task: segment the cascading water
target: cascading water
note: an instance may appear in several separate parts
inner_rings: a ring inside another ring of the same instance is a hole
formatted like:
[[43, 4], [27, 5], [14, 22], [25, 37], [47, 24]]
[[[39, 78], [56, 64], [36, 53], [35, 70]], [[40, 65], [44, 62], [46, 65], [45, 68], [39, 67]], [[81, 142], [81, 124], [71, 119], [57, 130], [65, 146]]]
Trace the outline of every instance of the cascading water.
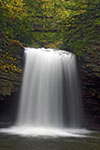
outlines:
[[64, 52], [65, 51], [54, 51], [50, 49], [43, 49], [26, 48], [25, 51], [26, 59], [24, 75], [22, 88], [21, 101], [18, 117], [17, 124], [19, 126], [25, 125], [37, 127], [51, 127], [62, 128], [66, 125], [68, 127], [79, 127], [80, 125], [80, 118], [83, 116], [80, 116], [81, 108], [82, 110], [80, 103], [80, 94], [78, 82], [76, 66], [75, 57], [73, 54]]
[[[7, 132], [26, 135], [49, 135], [54, 136], [52, 135], [67, 136], [79, 136], [78, 133], [82, 132], [84, 131], [78, 130], [81, 124], [82, 112], [82, 107], [80, 95], [80, 87], [79, 89], [77, 70], [75, 56], [74, 54], [67, 52], [58, 50], [46, 49], [42, 48], [38, 49], [32, 48], [25, 48], [25, 67], [23, 81], [21, 94], [20, 105], [18, 112], [17, 120], [15, 126], [8, 131]], [[77, 133], [77, 134], [73, 134], [73, 133]]]

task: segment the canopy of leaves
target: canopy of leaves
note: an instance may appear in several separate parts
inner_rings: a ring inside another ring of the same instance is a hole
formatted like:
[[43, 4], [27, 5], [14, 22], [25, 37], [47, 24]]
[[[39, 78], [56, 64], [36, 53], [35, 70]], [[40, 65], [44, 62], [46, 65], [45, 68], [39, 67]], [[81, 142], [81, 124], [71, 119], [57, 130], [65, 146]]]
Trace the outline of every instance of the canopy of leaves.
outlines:
[[82, 49], [88, 44], [96, 40], [100, 41], [100, 4], [99, 0], [45, 0], [0, 0], [0, 30], [5, 33], [6, 37], [9, 38], [16, 40], [19, 40], [27, 46], [27, 45], [37, 47], [45, 46], [46, 47], [60, 48], [67, 49], [69, 48], [74, 50], [78, 55], [82, 55], [80, 49]]

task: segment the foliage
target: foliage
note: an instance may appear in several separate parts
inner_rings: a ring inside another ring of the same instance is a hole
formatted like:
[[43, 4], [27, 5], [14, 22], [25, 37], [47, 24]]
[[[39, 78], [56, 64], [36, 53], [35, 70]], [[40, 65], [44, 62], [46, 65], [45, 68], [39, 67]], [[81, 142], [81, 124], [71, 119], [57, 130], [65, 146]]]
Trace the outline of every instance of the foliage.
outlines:
[[16, 66], [16, 56], [15, 58], [11, 56], [10, 55], [7, 51], [6, 53], [0, 55], [0, 70], [4, 72], [9, 72], [7, 73], [13, 74], [15, 72], [21, 73], [22, 71], [22, 69]]
[[25, 20], [27, 17], [27, 12], [25, 4], [23, 0], [0, 0], [0, 29], [3, 30], [1, 31], [5, 33], [6, 37], [14, 39], [19, 39], [20, 41], [21, 37], [20, 39], [21, 35], [21, 32], [25, 34], [28, 31], [25, 31], [26, 26], [25, 21]]
[[47, 47], [67, 49], [71, 50], [74, 49], [75, 53], [79, 55], [83, 55], [81, 50], [96, 40], [100, 40], [100, 4], [99, 0], [94, 0], [96, 1], [90, 0], [43, 0], [0, 0], [0, 28], [4, 33], [6, 37], [6, 41], [8, 39], [18, 40], [22, 42], [26, 46], [43, 47], [41, 46]]

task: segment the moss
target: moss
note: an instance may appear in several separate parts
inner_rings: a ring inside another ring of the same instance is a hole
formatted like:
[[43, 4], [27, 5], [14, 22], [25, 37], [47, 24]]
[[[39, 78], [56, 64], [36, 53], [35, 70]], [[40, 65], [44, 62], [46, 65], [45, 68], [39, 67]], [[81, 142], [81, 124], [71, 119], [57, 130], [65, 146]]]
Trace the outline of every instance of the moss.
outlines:
[[10, 46], [16, 47], [19, 48], [23, 48], [23, 45], [20, 41], [16, 40], [11, 40], [10, 42]]
[[52, 48], [56, 49], [57, 47], [55, 44], [51, 43], [47, 44], [44, 46], [47, 48]]
[[15, 57], [22, 55], [24, 50], [24, 46], [22, 45], [23, 44], [16, 40], [10, 40], [8, 48], [9, 50], [9, 54], [10, 52], [12, 56], [17, 56]]

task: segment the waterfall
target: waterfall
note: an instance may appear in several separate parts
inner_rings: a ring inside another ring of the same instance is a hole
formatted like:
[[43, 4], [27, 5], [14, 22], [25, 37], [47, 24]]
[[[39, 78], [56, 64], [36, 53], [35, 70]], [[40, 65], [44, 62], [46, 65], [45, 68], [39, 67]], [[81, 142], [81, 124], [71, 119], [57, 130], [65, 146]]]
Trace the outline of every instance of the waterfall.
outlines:
[[85, 136], [83, 135], [89, 132], [84, 129], [81, 129], [81, 125], [83, 116], [82, 106], [79, 83], [78, 81], [79, 79], [77, 71], [76, 60], [75, 55], [69, 52], [58, 50], [49, 49], [41, 48], [36, 49], [34, 48], [25, 48], [25, 65], [24, 69], [22, 87], [20, 100], [17, 118], [15, 125], [13, 127], [6, 129], [2, 129], [0, 132], [6, 132], [10, 134], [15, 134], [23, 136], [64, 136], [81, 137]]
[[59, 50], [54, 51], [56, 50], [42, 48], [38, 49], [32, 48], [25, 48], [25, 67], [21, 93], [20, 106], [19, 110], [16, 124], [19, 126], [41, 127], [48, 128], [66, 128], [64, 127], [73, 128], [79, 128], [81, 124], [82, 113], [82, 108], [80, 94], [80, 90], [78, 80], [77, 69], [76, 64], [75, 55], [71, 53]]

